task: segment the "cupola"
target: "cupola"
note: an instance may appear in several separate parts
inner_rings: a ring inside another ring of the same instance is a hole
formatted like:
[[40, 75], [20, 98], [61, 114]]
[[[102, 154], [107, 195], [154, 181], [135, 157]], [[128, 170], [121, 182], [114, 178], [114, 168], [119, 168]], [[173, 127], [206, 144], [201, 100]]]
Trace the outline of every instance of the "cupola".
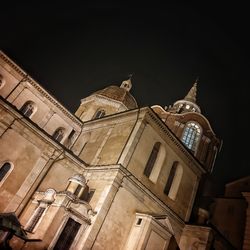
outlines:
[[130, 91], [132, 87], [131, 75], [127, 80], [122, 81], [121, 86], [115, 85], [111, 85], [104, 88], [95, 92], [89, 96], [81, 100], [81, 104], [75, 114], [78, 117], [83, 121], [85, 121], [97, 119], [113, 114], [136, 108], [138, 107], [135, 98], [131, 95]]
[[111, 85], [105, 88], [94, 93], [93, 95], [99, 95], [121, 103], [125, 105], [128, 109], [132, 109], [137, 108], [137, 103], [135, 99], [131, 94], [129, 91], [131, 90], [132, 86], [131, 78], [128, 79], [123, 81], [122, 82], [120, 86], [120, 87], [115, 85]]
[[176, 101], [173, 105], [173, 107], [170, 107], [169, 110], [170, 112], [179, 113], [194, 112], [201, 113], [200, 107], [198, 106], [196, 102], [197, 88], [198, 78], [194, 83], [192, 87], [189, 91], [187, 95], [183, 99]]

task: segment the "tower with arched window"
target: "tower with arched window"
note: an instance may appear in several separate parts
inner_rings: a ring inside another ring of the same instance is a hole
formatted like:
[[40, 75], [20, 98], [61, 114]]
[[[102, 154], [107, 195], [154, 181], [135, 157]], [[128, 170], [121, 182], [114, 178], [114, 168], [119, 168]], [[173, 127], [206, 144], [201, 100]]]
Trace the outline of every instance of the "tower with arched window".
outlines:
[[221, 141], [217, 138], [208, 120], [201, 112], [201, 110], [196, 101], [197, 97], [197, 79], [192, 87], [184, 98], [176, 101], [172, 106], [167, 107], [163, 108], [157, 105], [155, 105], [151, 108], [160, 116], [162, 120], [171, 130], [182, 142], [185, 147], [201, 162], [208, 171], [212, 171], [215, 160], [217, 153], [220, 149], [221, 145]]

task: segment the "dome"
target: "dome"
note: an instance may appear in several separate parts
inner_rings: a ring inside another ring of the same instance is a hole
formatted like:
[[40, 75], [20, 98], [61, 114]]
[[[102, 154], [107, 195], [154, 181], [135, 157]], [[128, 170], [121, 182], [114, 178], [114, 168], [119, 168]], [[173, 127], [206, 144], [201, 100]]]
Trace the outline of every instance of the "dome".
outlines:
[[[93, 96], [94, 95], [100, 95], [117, 101], [122, 103], [129, 109], [133, 109], [138, 107], [135, 98], [131, 95], [127, 86], [124, 87], [124, 85], [123, 83], [120, 87], [118, 86], [112, 85], [105, 88], [101, 90], [94, 92]], [[129, 81], [126, 81], [127, 82], [129, 83]], [[125, 81], [123, 82], [124, 83]]]
[[75, 175], [68, 180], [72, 182], [77, 182], [79, 184], [83, 186], [86, 185], [87, 181], [86, 183], [86, 180], [84, 176], [80, 174], [77, 174]]

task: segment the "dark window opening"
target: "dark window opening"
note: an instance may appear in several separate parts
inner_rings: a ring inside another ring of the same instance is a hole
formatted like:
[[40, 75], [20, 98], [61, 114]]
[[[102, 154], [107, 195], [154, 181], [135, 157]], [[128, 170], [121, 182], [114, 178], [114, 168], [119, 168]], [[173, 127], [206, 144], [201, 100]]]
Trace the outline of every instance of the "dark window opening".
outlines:
[[5, 162], [7, 163], [4, 163], [0, 169], [0, 180], [1, 182], [11, 168], [11, 164], [9, 162]]
[[90, 191], [89, 191], [87, 196], [85, 200], [86, 202], [90, 202], [90, 201], [92, 198], [95, 192], [95, 190], [94, 189], [90, 189]]
[[34, 104], [30, 101], [27, 102], [22, 106], [20, 110], [23, 114], [24, 116], [29, 117], [31, 116], [34, 111]]
[[33, 231], [39, 220], [43, 214], [43, 213], [45, 210], [45, 208], [43, 207], [38, 207], [29, 224], [27, 228], [26, 227], [26, 231], [31, 232]]
[[65, 226], [58, 239], [56, 244], [53, 249], [56, 250], [66, 250], [70, 249], [71, 246], [80, 228], [81, 224], [70, 218], [69, 218]]
[[164, 190], [164, 193], [168, 195], [170, 191], [173, 181], [175, 176], [178, 163], [176, 160], [173, 164], [172, 168], [171, 168], [169, 176]]
[[59, 142], [63, 139], [64, 133], [64, 129], [60, 128], [56, 130], [52, 136], [53, 138]]
[[78, 185], [74, 193], [76, 196], [79, 194], [82, 188], [82, 186], [80, 185]]
[[105, 116], [105, 112], [102, 108], [102, 110], [98, 110], [94, 116], [93, 118], [95, 119], [100, 118], [104, 116]]
[[136, 223], [136, 225], [140, 225], [142, 221], [142, 218], [139, 218]]
[[86, 185], [84, 188], [84, 189], [80, 197], [78, 197], [82, 200], [86, 201], [88, 197], [89, 189], [90, 188]]
[[145, 174], [148, 178], [149, 177], [151, 173], [159, 152], [160, 146], [160, 142], [156, 142], [158, 143], [155, 143], [148, 160], [146, 166], [144, 170], [144, 176]]
[[74, 135], [76, 131], [73, 129], [72, 130], [69, 135], [68, 138], [69, 139], [71, 139]]

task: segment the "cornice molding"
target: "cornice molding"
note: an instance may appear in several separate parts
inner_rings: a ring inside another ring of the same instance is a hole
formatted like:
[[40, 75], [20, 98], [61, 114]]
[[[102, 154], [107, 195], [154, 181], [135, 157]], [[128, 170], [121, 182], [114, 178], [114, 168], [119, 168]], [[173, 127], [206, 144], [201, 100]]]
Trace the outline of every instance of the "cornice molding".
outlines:
[[52, 103], [65, 115], [80, 126], [82, 126], [83, 123], [75, 116], [70, 112], [61, 104], [50, 94], [36, 81], [24, 71], [17, 65], [7, 56], [1, 51], [0, 52], [0, 58], [6, 63], [14, 70], [23, 78], [28, 82], [45, 97]]

